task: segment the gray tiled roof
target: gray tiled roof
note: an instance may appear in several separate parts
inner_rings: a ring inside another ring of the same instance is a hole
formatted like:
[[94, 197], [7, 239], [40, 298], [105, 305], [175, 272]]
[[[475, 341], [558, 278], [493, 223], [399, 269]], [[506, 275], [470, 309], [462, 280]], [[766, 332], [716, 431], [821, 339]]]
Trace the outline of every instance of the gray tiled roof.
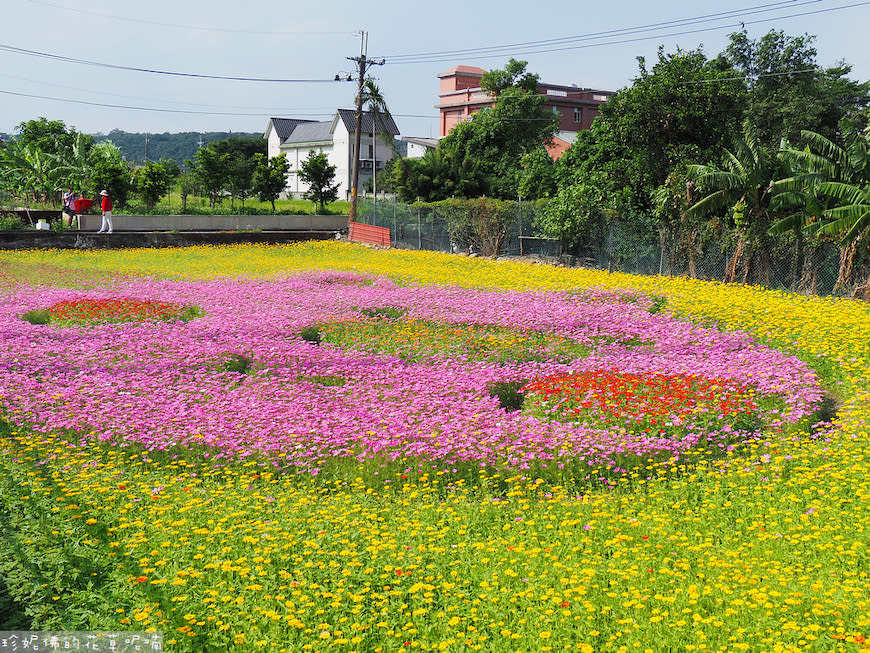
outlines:
[[330, 132], [332, 121], [326, 121], [322, 122], [308, 122], [297, 125], [290, 136], [282, 142], [288, 144], [327, 141], [332, 141], [332, 136]]
[[[352, 109], [338, 109], [339, 116], [349, 133], [354, 133], [356, 128], [355, 116], [356, 112]], [[376, 134], [382, 131], [381, 124], [383, 125], [383, 129], [394, 136], [399, 135], [399, 130], [391, 116], [385, 116], [381, 115], [381, 123], [377, 125]], [[373, 121], [373, 113], [363, 111], [361, 118], [361, 131], [364, 133], [372, 133]]]
[[285, 141], [293, 132], [298, 125], [302, 124], [314, 122], [310, 120], [286, 118], [280, 118], [272, 117], [270, 120], [281, 142]]

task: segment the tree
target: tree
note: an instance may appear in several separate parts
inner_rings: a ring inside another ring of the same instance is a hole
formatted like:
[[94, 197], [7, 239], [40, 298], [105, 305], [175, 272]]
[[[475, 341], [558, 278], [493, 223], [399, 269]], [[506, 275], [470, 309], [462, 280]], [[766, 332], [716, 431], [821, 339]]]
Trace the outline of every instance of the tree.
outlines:
[[543, 204], [537, 217], [536, 227], [541, 236], [559, 239], [564, 250], [574, 252], [589, 248], [596, 243], [596, 237], [601, 231], [606, 218], [605, 212], [610, 207], [604, 200], [600, 187], [603, 181], [600, 177], [601, 173], [597, 173], [586, 179], [561, 187], [556, 194]]
[[746, 116], [755, 126], [762, 143], [777, 144], [782, 137], [796, 143], [802, 130], [811, 130], [831, 139], [836, 136], [840, 120], [856, 113], [868, 105], [867, 95], [870, 83], [858, 83], [845, 78], [852, 68], [844, 63], [824, 70], [817, 65], [813, 35], [789, 36], [783, 32], [772, 30], [756, 41], [750, 40], [745, 30], [730, 35], [730, 43], [723, 55], [724, 60], [747, 79], [748, 94]]
[[62, 151], [58, 156], [61, 172], [67, 181], [66, 185], [78, 190], [84, 189], [89, 183], [93, 164], [98, 151], [95, 152], [93, 138], [84, 134], [76, 134], [71, 147]]
[[393, 177], [397, 194], [400, 200], [406, 202], [422, 201], [433, 202], [453, 197], [474, 197], [484, 194], [483, 176], [478, 172], [477, 162], [467, 156], [458, 161], [451, 155], [440, 149], [428, 150], [421, 159], [399, 159], [395, 164]]
[[584, 140], [578, 147], [604, 150], [602, 154], [590, 153], [603, 165], [617, 187], [630, 189], [634, 206], [647, 213], [653, 208], [652, 191], [664, 184], [671, 171], [690, 162], [715, 160], [739, 130], [745, 103], [745, 92], [740, 81], [734, 79], [735, 72], [721, 60], [709, 61], [701, 49], [666, 54], [660, 47], [657, 62], [648, 70], [644, 59], [639, 57], [639, 75], [630, 87], [620, 91], [603, 106], [598, 120], [605, 124], [596, 131], [593, 143]]
[[[550, 142], [558, 127], [558, 117], [544, 107], [545, 98], [527, 87], [537, 76], [525, 74], [526, 62], [511, 61], [504, 71], [493, 71], [486, 83], [498, 93], [493, 106], [472, 115], [471, 119], [456, 126], [439, 144], [438, 149], [443, 151], [446, 159], [450, 161], [452, 174], [474, 173], [475, 179], [454, 179], [454, 186], [463, 185], [467, 188], [480, 189], [481, 194], [507, 199], [517, 198], [522, 156]], [[514, 80], [518, 85], [505, 85]]]
[[777, 161], [763, 146], [753, 125], [747, 120], [744, 124], [742, 134], [735, 139], [733, 151], [725, 150], [721, 166], [707, 165], [691, 165], [688, 169], [690, 176], [696, 180], [701, 194], [707, 193], [688, 210], [691, 214], [700, 216], [720, 211], [727, 211], [737, 232], [737, 240], [734, 252], [726, 265], [724, 282], [736, 282], [738, 267], [743, 266], [743, 283], [748, 282], [756, 253], [761, 256], [761, 282], [769, 283], [769, 264], [766, 239], [771, 223], [769, 207], [772, 181], [778, 178]]
[[57, 155], [42, 150], [34, 144], [28, 144], [16, 139], [5, 145], [2, 151], [2, 168], [0, 168], [0, 179], [5, 187], [15, 196], [24, 199], [31, 199], [36, 202], [51, 202], [57, 200], [62, 182], [62, 169]]
[[301, 180], [310, 186], [304, 194], [305, 198], [315, 202], [318, 213], [323, 213], [326, 204], [337, 200], [339, 183], [334, 183], [337, 166], [329, 164], [327, 156], [324, 152], [316, 153], [312, 148], [307, 159], [302, 162], [299, 176]]
[[225, 180], [224, 189], [230, 193], [232, 207], [236, 198], [241, 199], [243, 207], [246, 198], [251, 195], [253, 184], [253, 175], [256, 164], [256, 155], [267, 155], [267, 142], [261, 138], [240, 138], [234, 137], [210, 143], [209, 148], [218, 154], [226, 156]]
[[220, 195], [224, 190], [227, 183], [229, 153], [221, 154], [209, 147], [198, 149], [193, 161], [187, 161], [197, 181], [209, 198], [211, 208], [214, 208]]
[[193, 172], [188, 171], [181, 174], [178, 179], [178, 187], [182, 205], [182, 212], [187, 211], [187, 201], [189, 196], [195, 194], [197, 187], [197, 180]]
[[168, 191], [172, 177], [170, 173], [163, 164], [156, 162], [150, 162], [135, 172], [134, 183], [135, 189], [141, 196], [149, 210], [154, 208], [156, 204]]
[[256, 164], [253, 179], [253, 190], [263, 202], [267, 201], [271, 202], [272, 210], [276, 212], [275, 201], [285, 189], [287, 182], [287, 175], [289, 171], [289, 163], [285, 154], [270, 158], [261, 154], [256, 157]]
[[505, 240], [511, 232], [516, 233], [518, 203], [488, 198], [474, 198], [472, 199], [454, 199], [444, 200], [435, 204], [435, 208], [444, 216], [451, 239], [455, 244], [465, 249], [474, 249], [484, 256], [493, 257], [498, 255]]
[[524, 199], [531, 200], [548, 197], [554, 194], [557, 189], [556, 166], [554, 161], [544, 147], [540, 147], [524, 154], [521, 160], [521, 169], [518, 176], [518, 196]]
[[131, 173], [128, 165], [123, 159], [119, 148], [109, 141], [105, 141], [95, 145], [92, 155], [93, 160], [88, 188], [89, 194], [96, 198], [100, 190], [107, 189], [115, 205], [122, 207], [126, 204], [131, 185], [130, 177]]
[[536, 93], [538, 88], [539, 76], [526, 71], [527, 62], [510, 58], [505, 68], [488, 71], [481, 76], [481, 89], [496, 97], [500, 96], [502, 92], [510, 88], [520, 89], [530, 93]]
[[57, 120], [48, 121], [44, 116], [38, 119], [20, 123], [17, 128], [17, 138], [23, 145], [32, 146], [45, 153], [61, 157], [72, 148], [76, 140], [80, 135], [84, 140], [84, 146], [86, 150], [94, 145], [94, 138], [88, 135], [80, 134], [73, 128], [68, 129], [63, 121]]
[[[395, 151], [395, 146], [392, 132], [387, 127], [388, 122], [392, 122], [391, 116], [385, 100], [378, 86], [370, 79], [361, 80], [356, 100], [357, 106], [357, 124], [359, 128], [355, 130], [353, 150], [354, 155], [351, 184], [351, 202], [349, 219], [351, 222], [356, 220], [357, 212], [357, 190], [359, 186], [359, 177], [362, 118], [363, 113], [367, 110], [372, 118], [372, 126], [373, 148], [377, 147], [374, 139], [376, 131], [388, 147]], [[373, 180], [377, 172], [376, 167], [376, 161], [373, 161]], [[361, 75], [364, 68], [364, 64], [361, 68]]]

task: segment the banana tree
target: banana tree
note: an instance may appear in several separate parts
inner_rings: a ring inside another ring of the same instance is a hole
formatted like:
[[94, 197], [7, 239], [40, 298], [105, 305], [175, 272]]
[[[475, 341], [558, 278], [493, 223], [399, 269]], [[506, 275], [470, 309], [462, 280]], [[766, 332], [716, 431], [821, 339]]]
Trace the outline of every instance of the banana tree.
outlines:
[[782, 201], [797, 206], [803, 205], [803, 209], [775, 224], [774, 228], [785, 228], [787, 219], [796, 222], [802, 220], [804, 232], [839, 236], [840, 264], [835, 290], [854, 284], [854, 263], [860, 240], [870, 228], [870, 202], [867, 197], [870, 192], [870, 129], [860, 133], [849, 121], [842, 121], [841, 126], [844, 145], [839, 145], [814, 131], [803, 131], [802, 136], [808, 145], [804, 150], [783, 149], [780, 156], [802, 171], [793, 177], [778, 181], [775, 186], [783, 191]]
[[726, 149], [721, 166], [707, 165], [688, 165], [689, 176], [694, 179], [700, 192], [707, 194], [688, 209], [690, 215], [701, 216], [718, 212], [729, 212], [737, 235], [736, 247], [726, 264], [724, 282], [737, 281], [738, 267], [743, 269], [742, 279], [744, 283], [749, 279], [755, 254], [761, 254], [761, 282], [769, 282], [769, 264], [765, 240], [771, 219], [769, 204], [771, 196], [771, 180], [776, 178], [777, 161], [766, 153], [753, 126], [746, 121], [732, 151]]

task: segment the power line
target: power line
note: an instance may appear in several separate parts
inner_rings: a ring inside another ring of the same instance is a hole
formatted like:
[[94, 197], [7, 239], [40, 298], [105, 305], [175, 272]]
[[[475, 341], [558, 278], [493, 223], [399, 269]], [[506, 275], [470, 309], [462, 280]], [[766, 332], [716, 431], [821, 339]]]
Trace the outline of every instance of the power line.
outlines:
[[284, 30], [260, 30], [206, 26], [194, 24], [179, 24], [146, 19], [140, 19], [82, 9], [75, 9], [43, 0], [27, 0], [32, 4], [41, 5], [74, 13], [93, 16], [138, 24], [146, 24], [166, 28], [175, 28], [187, 31], [196, 30], [201, 31], [259, 35], [280, 35], [284, 36], [291, 35], [356, 35], [356, 32], [340, 31], [333, 31], [315, 32], [307, 30], [290, 31]]
[[21, 48], [5, 44], [0, 44], [0, 49], [17, 54], [47, 58], [53, 60], [112, 69], [182, 77], [231, 81], [261, 82], [276, 83], [318, 83], [344, 81], [337, 77], [333, 79], [293, 79], [227, 76], [207, 74], [167, 71], [106, 63], [74, 58], [55, 54]]
[[[246, 117], [262, 117], [284, 112], [285, 108], [277, 111], [271, 109], [255, 112], [207, 111], [177, 109], [106, 103], [71, 99], [67, 97], [57, 97], [25, 93], [0, 89], [0, 93], [13, 96], [86, 105], [105, 108], [124, 109], [152, 112], [188, 114], [195, 115], [212, 115]], [[335, 114], [335, 110], [326, 110], [322, 112], [307, 112], [293, 111], [293, 115], [297, 117], [330, 119]], [[391, 116], [404, 118], [437, 119], [438, 115], [400, 114], [391, 112]]]
[[[748, 8], [708, 14], [695, 17], [665, 21], [632, 27], [607, 30], [572, 36], [508, 44], [504, 45], [404, 55], [395, 55], [387, 56], [391, 61], [413, 58], [448, 55], [461, 56], [472, 56], [478, 53], [486, 53], [495, 50], [563, 44], [575, 41], [582, 41], [656, 30], [701, 22], [707, 22], [749, 13], [768, 12], [786, 5], [794, 6], [795, 0], [783, 0], [781, 1]], [[803, 0], [800, 4], [816, 3], [822, 0]]]
[[[40, 95], [4, 90], [0, 90], [0, 93], [13, 96], [78, 104], [98, 107], [169, 113], [204, 115], [263, 117], [268, 112], [252, 112], [202, 111], [153, 107], [105, 103]], [[314, 114], [296, 113], [300, 116], [327, 117], [333, 114]]]
[[[549, 47], [555, 40], [538, 41], [517, 45], [494, 46], [490, 48], [435, 52], [421, 55], [394, 55], [386, 57], [392, 65], [431, 63], [454, 61], [460, 56], [473, 56], [479, 59], [492, 58], [499, 58], [509, 55], [543, 54], [596, 47], [617, 45], [686, 35], [691, 34], [737, 28], [738, 24], [728, 24], [708, 27], [620, 39], [609, 40], [604, 42], [571, 44], [558, 47]], [[775, 16], [749, 21], [740, 21], [739, 27], [744, 28], [748, 25], [767, 23], [771, 21], [821, 14], [868, 5], [870, 0], [840, 6]], [[566, 43], [600, 39], [606, 37], [594, 35], [581, 35], [576, 37], [567, 37], [562, 40]], [[617, 36], [631, 32], [631, 28], [620, 30], [613, 30], [611, 36]], [[806, 0], [798, 4], [808, 4], [821, 2], [823, 0]], [[650, 31], [643, 28], [634, 28], [639, 31]], [[697, 22], [709, 22], [704, 19]]]
[[[180, 100], [163, 100], [159, 101], [193, 108], [230, 110], [247, 111], [257, 111], [274, 115], [287, 112], [289, 107], [265, 109], [259, 107], [219, 105], [191, 102]], [[0, 73], [0, 77], [23, 81], [40, 86], [72, 90], [79, 93], [83, 90], [80, 86], [37, 81], [29, 77]], [[137, 100], [156, 101], [153, 96], [147, 97], [109, 92], [101, 89], [100, 98], [119, 98], [129, 100]], [[316, 115], [325, 115], [333, 108], [325, 106], [316, 108], [323, 112]], [[297, 111], [289, 110], [293, 113]]]

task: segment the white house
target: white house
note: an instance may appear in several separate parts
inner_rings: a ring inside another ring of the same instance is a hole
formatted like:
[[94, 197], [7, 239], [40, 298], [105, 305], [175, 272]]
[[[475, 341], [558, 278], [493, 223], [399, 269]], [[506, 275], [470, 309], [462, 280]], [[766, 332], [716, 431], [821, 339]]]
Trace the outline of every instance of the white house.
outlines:
[[[330, 121], [314, 121], [271, 117], [264, 134], [268, 142], [268, 157], [285, 154], [290, 165], [286, 189], [287, 194], [298, 197], [308, 189], [307, 185], [299, 179], [299, 172], [302, 164], [309, 156], [310, 151], [326, 154], [330, 165], [336, 166], [336, 180], [339, 184], [339, 198], [349, 198], [352, 181], [353, 153], [355, 125], [355, 111], [350, 109], [339, 109]], [[384, 144], [381, 135], [382, 128], [395, 139], [399, 132], [392, 117], [382, 115], [380, 121], [373, 119], [373, 113], [363, 112], [361, 119], [361, 131], [359, 188], [362, 189], [372, 174], [373, 168], [380, 170], [395, 155], [395, 148]]]
[[401, 137], [397, 139], [397, 145], [400, 155], [404, 158], [422, 158], [426, 152], [437, 148], [438, 142], [438, 138], [407, 137]]

